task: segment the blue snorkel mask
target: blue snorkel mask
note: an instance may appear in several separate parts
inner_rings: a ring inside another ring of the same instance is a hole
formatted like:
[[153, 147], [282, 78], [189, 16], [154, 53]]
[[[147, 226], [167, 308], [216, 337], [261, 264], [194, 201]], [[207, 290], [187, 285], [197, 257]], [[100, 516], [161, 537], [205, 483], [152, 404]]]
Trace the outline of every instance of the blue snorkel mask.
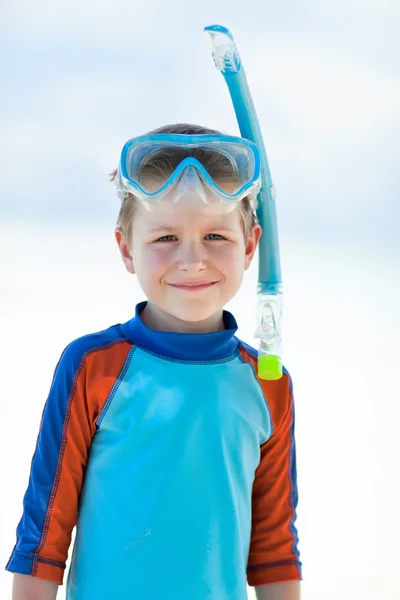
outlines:
[[[246, 139], [218, 134], [195, 135], [173, 134], [150, 134], [131, 139], [123, 147], [116, 177], [118, 195], [122, 198], [130, 192], [149, 211], [171, 211], [173, 206], [192, 203], [197, 210], [216, 213], [225, 213], [234, 209], [246, 196], [255, 208], [257, 195], [260, 189], [260, 155], [255, 144]], [[218, 180], [211, 169], [204, 165], [213, 165], [218, 160]], [[166, 175], [165, 162], [166, 153], [168, 157], [168, 169]], [[150, 166], [150, 171], [145, 168]]]

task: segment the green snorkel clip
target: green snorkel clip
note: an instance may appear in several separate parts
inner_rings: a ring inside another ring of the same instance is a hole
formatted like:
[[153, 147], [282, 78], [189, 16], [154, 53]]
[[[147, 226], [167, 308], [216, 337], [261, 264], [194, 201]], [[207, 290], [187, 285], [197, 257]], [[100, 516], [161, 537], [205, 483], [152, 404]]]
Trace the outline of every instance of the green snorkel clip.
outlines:
[[254, 337], [260, 338], [258, 353], [258, 376], [265, 380], [276, 380], [282, 378], [281, 339], [282, 296], [282, 284], [275, 199], [275, 191], [272, 181], [262, 134], [254, 105], [250, 93], [244, 69], [233, 37], [229, 30], [222, 26], [215, 25], [204, 28], [211, 43], [213, 59], [216, 67], [223, 75], [230, 93], [242, 137], [255, 143], [259, 150], [261, 161], [261, 180], [262, 186], [257, 198], [258, 202], [256, 213], [263, 232], [259, 244], [259, 270], [257, 296], [257, 326]]

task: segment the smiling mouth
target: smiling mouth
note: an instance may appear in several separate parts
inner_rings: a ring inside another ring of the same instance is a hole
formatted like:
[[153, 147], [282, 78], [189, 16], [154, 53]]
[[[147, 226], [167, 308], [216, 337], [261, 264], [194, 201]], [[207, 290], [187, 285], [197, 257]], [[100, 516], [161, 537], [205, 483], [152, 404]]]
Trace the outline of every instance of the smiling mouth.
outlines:
[[199, 291], [210, 287], [216, 284], [218, 282], [208, 282], [210, 283], [198, 284], [168, 284], [173, 287], [184, 290], [189, 291]]

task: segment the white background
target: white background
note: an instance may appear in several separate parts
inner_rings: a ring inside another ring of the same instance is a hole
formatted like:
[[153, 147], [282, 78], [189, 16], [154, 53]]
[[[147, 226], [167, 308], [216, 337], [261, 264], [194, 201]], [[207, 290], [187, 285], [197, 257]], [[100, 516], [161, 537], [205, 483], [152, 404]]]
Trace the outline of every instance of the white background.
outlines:
[[[13, 547], [41, 415], [55, 366], [64, 347], [76, 337], [128, 319], [143, 296], [135, 280], [124, 269], [112, 234], [119, 206], [106, 174], [116, 166], [120, 149], [126, 139], [168, 122], [189, 121], [238, 134], [231, 104], [223, 79], [214, 68], [201, 28], [214, 22], [228, 26], [235, 34], [264, 131], [272, 174], [276, 185], [284, 288], [284, 363], [292, 375], [295, 393], [299, 499], [298, 522], [301, 557], [304, 564], [303, 599], [392, 600], [400, 597], [399, 502], [399, 353], [400, 253], [397, 162], [399, 153], [398, 5], [389, 1], [318, 2], [313, 0], [279, 3], [237, 2], [201, 3], [167, 2], [70, 0], [54, 2], [18, 0], [2, 7], [2, 95], [0, 101], [0, 250], [1, 254], [0, 303], [2, 394], [0, 406], [0, 455], [2, 476], [0, 558], [5, 566]], [[257, 271], [256, 261], [246, 276], [240, 293], [229, 306], [239, 322], [239, 336], [252, 345]], [[0, 598], [11, 598], [12, 574], [0, 572]]]

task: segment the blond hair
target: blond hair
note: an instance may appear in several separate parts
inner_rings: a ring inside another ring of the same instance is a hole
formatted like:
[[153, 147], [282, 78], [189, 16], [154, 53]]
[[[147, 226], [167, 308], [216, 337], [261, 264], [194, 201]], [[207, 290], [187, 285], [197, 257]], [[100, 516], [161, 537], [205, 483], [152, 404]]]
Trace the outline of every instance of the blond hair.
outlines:
[[[122, 233], [129, 248], [131, 245], [134, 213], [135, 213], [136, 199], [133, 194], [129, 193], [123, 198], [116, 225], [116, 229]], [[164, 126], [150, 132], [149, 135], [162, 134], [168, 133], [175, 134], [197, 135], [206, 134], [222, 134], [217, 130], [211, 129], [196, 125], [184, 124], [176, 124]], [[254, 227], [258, 222], [251, 203], [248, 198], [244, 198], [239, 204], [238, 209], [242, 224], [245, 241], [246, 245]], [[146, 175], [151, 177], [152, 173], [170, 174], [173, 170], [173, 165], [177, 157], [166, 148], [157, 162], [146, 166], [147, 170], [151, 172]], [[209, 172], [211, 172], [214, 179], [222, 179], [230, 176], [232, 172], [223, 160], [219, 160], [217, 155], [210, 156], [211, 152], [203, 157], [207, 163], [205, 166]], [[115, 170], [109, 174], [112, 182], [115, 178], [117, 171]]]

